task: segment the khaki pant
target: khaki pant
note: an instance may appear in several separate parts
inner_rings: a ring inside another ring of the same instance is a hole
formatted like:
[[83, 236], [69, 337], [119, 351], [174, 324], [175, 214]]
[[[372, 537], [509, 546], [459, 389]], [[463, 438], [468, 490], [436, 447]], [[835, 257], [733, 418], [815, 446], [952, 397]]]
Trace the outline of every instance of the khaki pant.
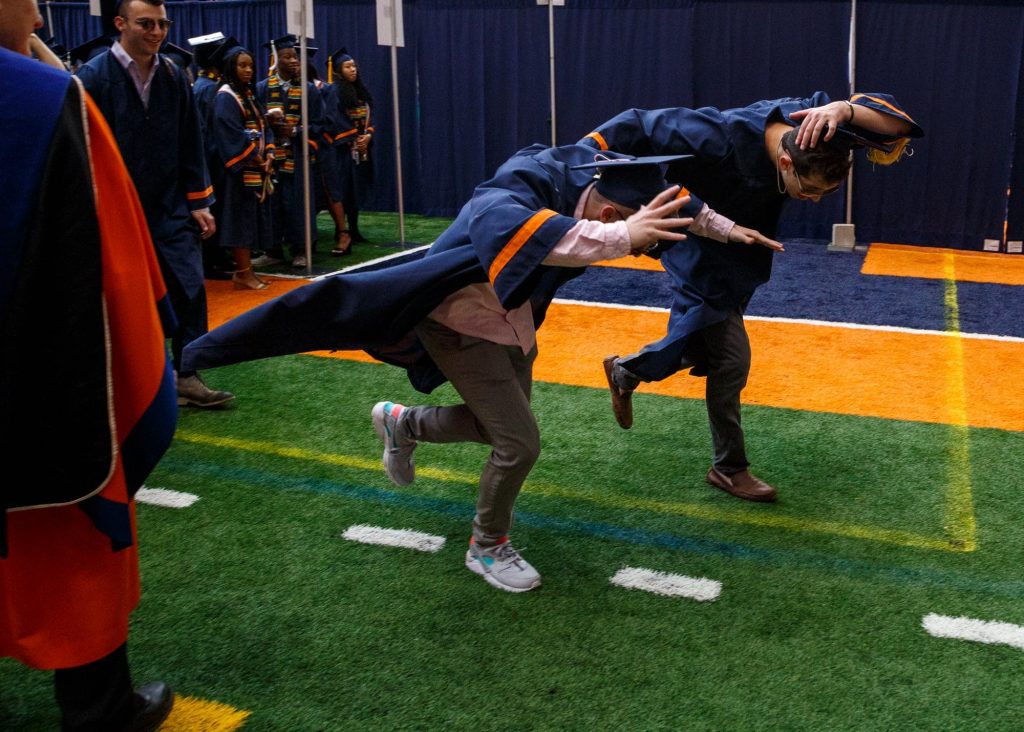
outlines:
[[403, 416], [402, 425], [414, 440], [434, 443], [475, 442], [491, 445], [492, 450], [481, 474], [473, 533], [474, 540], [481, 546], [491, 546], [507, 535], [512, 525], [514, 501], [540, 453], [539, 430], [530, 406], [532, 368], [537, 352], [536, 346], [526, 355], [520, 348], [500, 345], [486, 340], [458, 333], [428, 318], [417, 326], [416, 333], [433, 360], [463, 399], [464, 404], [444, 407], [424, 406], [410, 407]]

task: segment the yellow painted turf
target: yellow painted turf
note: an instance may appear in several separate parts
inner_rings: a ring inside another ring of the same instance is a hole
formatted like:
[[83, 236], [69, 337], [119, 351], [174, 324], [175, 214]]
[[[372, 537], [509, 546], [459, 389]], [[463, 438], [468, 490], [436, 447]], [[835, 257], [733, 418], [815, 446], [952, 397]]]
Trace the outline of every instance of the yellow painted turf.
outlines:
[[241, 728], [252, 712], [237, 709], [222, 703], [191, 697], [176, 695], [175, 702], [170, 715], [160, 728], [161, 732], [232, 732]]

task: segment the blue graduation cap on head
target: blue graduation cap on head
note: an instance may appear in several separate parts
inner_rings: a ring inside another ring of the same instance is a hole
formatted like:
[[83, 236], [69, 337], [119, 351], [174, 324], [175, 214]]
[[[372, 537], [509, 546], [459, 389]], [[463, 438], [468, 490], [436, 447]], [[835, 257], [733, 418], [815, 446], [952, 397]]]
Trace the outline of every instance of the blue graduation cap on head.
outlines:
[[[292, 48], [297, 50], [300, 46], [300, 42], [297, 36], [293, 34], [287, 34], [278, 38], [263, 44], [263, 47], [272, 50], [270, 51]], [[314, 47], [309, 43], [311, 39], [307, 39], [307, 52], [308, 56], [313, 56], [318, 51], [318, 47]]]
[[206, 69], [214, 65], [211, 59], [213, 53], [225, 38], [224, 34], [218, 31], [213, 33], [189, 38], [186, 40], [192, 48], [196, 64], [202, 69]]
[[192, 64], [193, 55], [190, 51], [170, 42], [165, 42], [159, 51], [170, 58], [182, 69], [186, 69]]
[[[924, 137], [924, 131], [903, 110], [899, 109], [892, 97], [887, 94], [855, 94], [845, 103], [850, 104], [850, 121], [839, 125], [830, 143], [851, 150], [866, 148], [868, 159], [872, 162], [884, 165], [894, 164], [905, 154], [912, 154], [906, 149], [910, 139]], [[856, 110], [862, 108], [871, 109], [909, 124], [910, 130], [906, 136], [896, 137], [871, 131], [856, 124]], [[788, 124], [799, 126], [799, 121], [787, 119]]]
[[102, 35], [89, 40], [82, 44], [71, 49], [69, 53], [70, 61], [74, 64], [84, 64], [96, 56], [105, 51], [111, 46], [113, 42], [111, 38], [105, 35]]
[[594, 169], [596, 173], [595, 189], [607, 199], [632, 210], [637, 210], [667, 188], [662, 165], [694, 156], [687, 155], [648, 156], [644, 157], [622, 156], [611, 157], [610, 153], [599, 153], [593, 162], [572, 166], [572, 170]]
[[210, 65], [219, 68], [223, 72], [225, 63], [228, 59], [241, 52], [249, 53], [247, 49], [240, 44], [235, 38], [230, 36], [217, 45], [210, 57]]
[[339, 67], [347, 61], [353, 60], [353, 58], [348, 52], [346, 47], [342, 47], [328, 57], [327, 78], [328, 84], [333, 82], [334, 69]]
[[65, 60], [69, 53], [68, 49], [54, 37], [52, 37], [42, 42], [53, 52], [53, 53], [63, 60]]

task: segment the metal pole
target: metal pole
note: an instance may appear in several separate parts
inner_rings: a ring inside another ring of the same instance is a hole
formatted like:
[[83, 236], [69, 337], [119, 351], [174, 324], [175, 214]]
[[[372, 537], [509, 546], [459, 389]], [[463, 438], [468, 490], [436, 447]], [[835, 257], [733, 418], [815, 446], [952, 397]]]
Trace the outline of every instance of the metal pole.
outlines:
[[[855, 93], [856, 85], [856, 45], [857, 33], [856, 18], [857, 0], [851, 0], [849, 55], [849, 71], [850, 97]], [[853, 166], [851, 165], [848, 175], [846, 193], [846, 211], [845, 224], [853, 225], [852, 213], [853, 193]]]
[[306, 9], [306, 2], [302, 0], [300, 14], [300, 25], [301, 29], [300, 40], [300, 67], [302, 131], [301, 137], [302, 145], [302, 170], [303, 202], [306, 268], [306, 275], [312, 275], [312, 229], [310, 219], [311, 208], [309, 134], [309, 118], [307, 56], [307, 45], [306, 30], [307, 26]]
[[[404, 207], [401, 147], [397, 59], [397, 14], [395, 5], [393, 4], [391, 10], [391, 62], [393, 101], [393, 118], [395, 141], [395, 152], [397, 191], [399, 220], [400, 246], [404, 247], [406, 239], [405, 234]], [[403, 0], [392, 0], [394, 4]]]
[[56, 37], [54, 30], [51, 6], [52, 2], [47, 0], [46, 4], [47, 22], [47, 31], [50, 37], [52, 38]]
[[555, 80], [554, 14], [554, 0], [548, 0], [549, 16], [549, 56], [550, 90], [551, 130], [551, 147], [557, 146], [556, 137], [556, 103]]

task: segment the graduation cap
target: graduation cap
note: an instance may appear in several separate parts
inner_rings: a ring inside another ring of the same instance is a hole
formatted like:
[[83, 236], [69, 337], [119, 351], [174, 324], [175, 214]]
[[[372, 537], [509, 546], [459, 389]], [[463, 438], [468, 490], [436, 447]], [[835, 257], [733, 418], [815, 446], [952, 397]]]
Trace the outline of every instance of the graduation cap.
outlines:
[[210, 55], [210, 65], [215, 66], [223, 71], [225, 61], [240, 52], [250, 53], [246, 48], [245, 48], [233, 37], [230, 36], [218, 44]]
[[[262, 45], [272, 51], [276, 50], [278, 51], [290, 48], [298, 50], [300, 46], [300, 42], [297, 36], [293, 34], [287, 34]], [[307, 55], [312, 58], [319, 49], [308, 44], [311, 39], [307, 39]]]
[[673, 155], [640, 157], [628, 156], [609, 157], [609, 153], [601, 153], [590, 163], [571, 166], [571, 170], [581, 170], [594, 169], [596, 181], [595, 188], [605, 198], [629, 209], [636, 210], [647, 203], [668, 187], [664, 177], [663, 164], [692, 157], [692, 155]]
[[170, 42], [166, 42], [159, 51], [172, 59], [180, 68], [187, 69], [192, 63], [193, 55], [190, 51]]
[[329, 84], [333, 82], [334, 69], [349, 60], [353, 60], [352, 56], [348, 54], [346, 47], [342, 47], [331, 55], [328, 57], [327, 80]]
[[224, 34], [219, 31], [214, 33], [188, 38], [187, 41], [192, 49], [197, 66], [203, 69], [208, 68], [214, 65], [211, 59], [212, 54], [225, 38]]
[[56, 55], [63, 60], [68, 56], [69, 51], [64, 45], [57, 41], [56, 37], [52, 37], [44, 41], [44, 44]]
[[[906, 148], [911, 138], [919, 138], [924, 136], [923, 130], [905, 113], [882, 98], [859, 94], [852, 98], [851, 109], [869, 108], [908, 123], [912, 127], [907, 136], [895, 137], [875, 132], [849, 122], [840, 124], [829, 143], [848, 150], [867, 149], [867, 157], [872, 162], [884, 165], [894, 164], [905, 154], [911, 154]], [[801, 122], [787, 118], [788, 123], [798, 127]], [[856, 119], [855, 110], [851, 118]]]
[[102, 35], [89, 40], [82, 44], [71, 49], [69, 53], [71, 62], [75, 64], [84, 64], [96, 56], [105, 51], [112, 45], [113, 41], [109, 36]]

